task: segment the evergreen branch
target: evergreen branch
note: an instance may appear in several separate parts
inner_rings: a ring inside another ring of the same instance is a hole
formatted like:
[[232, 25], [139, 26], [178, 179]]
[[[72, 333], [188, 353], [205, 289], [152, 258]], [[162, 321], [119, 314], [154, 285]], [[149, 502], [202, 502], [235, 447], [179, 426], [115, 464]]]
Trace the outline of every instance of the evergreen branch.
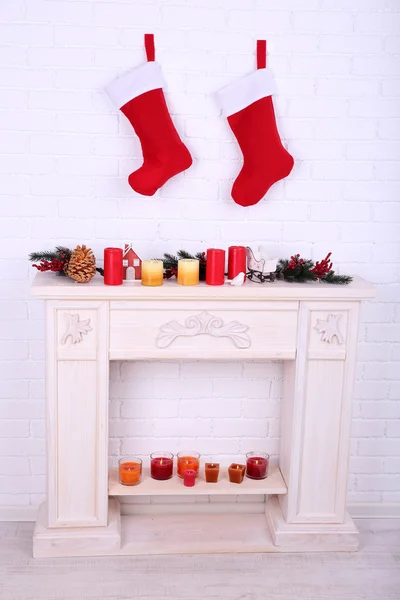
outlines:
[[41, 252], [34, 252], [30, 253], [29, 258], [30, 262], [35, 262], [43, 260], [47, 260], [50, 261], [57, 257], [57, 253], [54, 251], [45, 251]]
[[30, 253], [29, 258], [30, 262], [38, 262], [44, 260], [50, 261], [55, 259], [60, 260], [61, 254], [65, 254], [65, 258], [69, 261], [71, 254], [71, 250], [65, 247], [61, 246], [57, 246], [54, 250], [39, 252], [34, 252]]
[[186, 251], [181, 249], [182, 250], [178, 250], [177, 254], [180, 259], [193, 259], [196, 257]]
[[335, 274], [335, 271], [331, 270], [320, 280], [326, 283], [344, 285], [351, 283], [354, 280], [351, 276]]

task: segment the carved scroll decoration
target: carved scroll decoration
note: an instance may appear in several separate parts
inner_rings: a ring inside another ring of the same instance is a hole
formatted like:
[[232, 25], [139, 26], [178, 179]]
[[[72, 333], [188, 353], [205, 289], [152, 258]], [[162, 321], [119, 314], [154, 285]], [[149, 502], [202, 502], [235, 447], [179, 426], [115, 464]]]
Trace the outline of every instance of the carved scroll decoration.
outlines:
[[344, 340], [342, 335], [339, 329], [339, 322], [341, 315], [329, 314], [326, 320], [318, 319], [316, 324], [314, 328], [321, 333], [321, 340], [328, 343], [332, 343], [334, 336], [336, 336], [338, 343], [342, 344]]
[[202, 313], [186, 318], [184, 325], [175, 320], [168, 322], [160, 327], [160, 332], [157, 338], [157, 346], [160, 348], [166, 348], [172, 344], [176, 338], [181, 336], [188, 337], [192, 337], [204, 334], [208, 334], [214, 337], [225, 337], [231, 339], [238, 348], [245, 349], [250, 347], [251, 341], [247, 333], [248, 327], [236, 321], [224, 323], [222, 319], [214, 316], [203, 311]]
[[67, 323], [67, 327], [66, 331], [61, 340], [61, 344], [66, 344], [70, 336], [72, 344], [80, 343], [85, 335], [93, 329], [90, 326], [90, 319], [80, 320], [79, 314], [66, 314]]

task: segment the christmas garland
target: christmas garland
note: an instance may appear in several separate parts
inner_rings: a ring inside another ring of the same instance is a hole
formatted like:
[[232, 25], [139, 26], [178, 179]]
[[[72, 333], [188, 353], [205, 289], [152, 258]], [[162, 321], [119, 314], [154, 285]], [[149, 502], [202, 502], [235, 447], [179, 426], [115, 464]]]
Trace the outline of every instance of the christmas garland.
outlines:
[[343, 285], [348, 284], [352, 281], [352, 277], [345, 275], [338, 275], [332, 268], [332, 262], [330, 261], [331, 253], [329, 253], [324, 259], [315, 263], [311, 260], [301, 258], [299, 254], [291, 256], [290, 260], [281, 258], [278, 262], [277, 273], [279, 278], [289, 282], [294, 282], [321, 281], [326, 283]]
[[[50, 271], [62, 276], [68, 275], [77, 281], [83, 281], [96, 271], [104, 276], [104, 270], [95, 266], [95, 260], [92, 252], [84, 246], [78, 247], [73, 251], [63, 246], [57, 246], [54, 251], [32, 252], [29, 256], [30, 261], [38, 264], [31, 265], [40, 271]], [[352, 281], [352, 277], [345, 275], [339, 275], [332, 269], [331, 252], [324, 259], [315, 263], [310, 259], [303, 259], [298, 253], [287, 259], [279, 259], [275, 277], [288, 282], [296, 282], [321, 281], [325, 283], [346, 285]], [[206, 252], [199, 252], [193, 255], [186, 251], [181, 249], [176, 254], [164, 253], [163, 262], [166, 280], [177, 276], [179, 259], [199, 259], [200, 280], [205, 282], [206, 270]]]
[[63, 276], [67, 275], [65, 271], [71, 257], [72, 251], [68, 248], [61, 246], [57, 246], [55, 250], [39, 252], [32, 252], [29, 256], [29, 260], [32, 262], [39, 262], [39, 264], [33, 264], [32, 266], [41, 272], [50, 271], [55, 272], [59, 275]]
[[[291, 256], [290, 259], [279, 259], [276, 274], [277, 278], [289, 282], [300, 282], [315, 281], [319, 280], [325, 283], [345, 285], [351, 283], [352, 277], [345, 275], [338, 275], [332, 268], [332, 263], [330, 259], [332, 253], [329, 253], [324, 259], [315, 263], [310, 259], [304, 259], [298, 254]], [[178, 260], [182, 258], [194, 259], [198, 259], [200, 264], [200, 280], [205, 281], [206, 261], [206, 255], [204, 252], [193, 255], [184, 250], [178, 250], [177, 256], [167, 253], [164, 254], [163, 262], [165, 271], [165, 278], [169, 279], [174, 276], [177, 277]]]
[[96, 266], [95, 258], [91, 249], [84, 245], [76, 247], [72, 252], [69, 248], [62, 246], [57, 246], [54, 250], [38, 252], [32, 252], [29, 256], [29, 260], [34, 263], [40, 263], [31, 265], [41, 272], [51, 271], [56, 273], [61, 276], [68, 276], [76, 281], [83, 283], [88, 282], [94, 275], [96, 271], [104, 276], [104, 270]]

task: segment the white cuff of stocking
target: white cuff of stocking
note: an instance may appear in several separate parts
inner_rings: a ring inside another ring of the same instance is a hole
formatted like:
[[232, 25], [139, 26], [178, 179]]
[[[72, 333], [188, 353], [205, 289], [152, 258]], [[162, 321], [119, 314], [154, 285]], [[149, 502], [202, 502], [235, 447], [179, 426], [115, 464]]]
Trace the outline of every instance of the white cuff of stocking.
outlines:
[[276, 94], [276, 88], [273, 74], [270, 69], [262, 68], [264, 69], [258, 69], [249, 75], [245, 76], [220, 90], [216, 93], [217, 99], [222, 109], [224, 116], [227, 117], [245, 108], [261, 98]]
[[104, 90], [117, 108], [120, 108], [132, 99], [150, 90], [162, 88], [165, 84], [160, 65], [154, 62], [148, 62], [143, 65], [114, 80]]

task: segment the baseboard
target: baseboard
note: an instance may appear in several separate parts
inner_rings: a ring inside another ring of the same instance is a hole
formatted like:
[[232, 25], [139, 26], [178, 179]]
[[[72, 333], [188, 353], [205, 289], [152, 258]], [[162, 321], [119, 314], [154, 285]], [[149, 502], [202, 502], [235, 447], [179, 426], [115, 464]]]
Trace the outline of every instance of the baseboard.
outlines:
[[354, 503], [347, 506], [349, 514], [353, 519], [372, 518], [377, 518], [381, 519], [390, 518], [400, 518], [400, 503]]
[[[257, 513], [264, 511], [262, 503], [252, 503], [240, 502], [242, 503], [198, 504], [145, 504], [141, 505], [125, 504], [121, 505], [121, 515], [146, 514], [161, 514], [165, 513], [176, 514], [214, 514]], [[348, 513], [353, 519], [372, 518], [382, 519], [389, 518], [400, 518], [400, 503], [356, 503], [348, 505]], [[0, 506], [0, 522], [36, 522], [38, 506]]]
[[0, 522], [35, 522], [37, 517], [38, 506], [0, 506]]

